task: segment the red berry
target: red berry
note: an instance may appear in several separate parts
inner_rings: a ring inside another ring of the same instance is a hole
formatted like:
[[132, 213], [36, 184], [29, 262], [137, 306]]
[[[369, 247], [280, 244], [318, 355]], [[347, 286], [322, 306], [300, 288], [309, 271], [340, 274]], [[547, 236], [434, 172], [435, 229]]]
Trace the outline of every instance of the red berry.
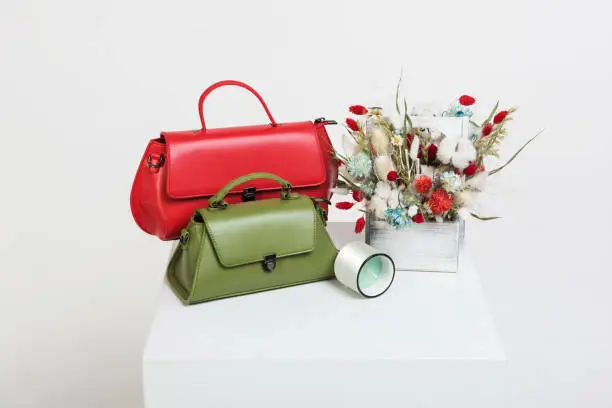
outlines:
[[349, 128], [350, 129], [354, 131], [358, 131], [360, 130], [358, 124], [355, 120], [351, 118], [347, 118], [346, 121], [346, 123]]
[[466, 95], [462, 95], [459, 99], [459, 103], [464, 106], [469, 106], [474, 104], [476, 100], [472, 96]]
[[432, 143], [428, 148], [428, 158], [431, 160], [435, 159], [437, 154], [438, 148], [435, 144]]
[[360, 105], [353, 105], [349, 107], [349, 111], [354, 114], [357, 115], [363, 115], [367, 113], [368, 113], [368, 109], [364, 106]]
[[493, 121], [496, 125], [497, 124], [501, 123], [505, 119], [508, 114], [508, 111], [501, 111], [495, 115]]
[[354, 203], [348, 202], [339, 202], [337, 203], [336, 204], [336, 208], [340, 209], [345, 210], [351, 209], [353, 207]]
[[476, 173], [478, 166], [477, 168], [476, 164], [472, 163], [467, 167], [463, 171], [465, 175], [470, 176], [474, 175]]
[[361, 216], [356, 222], [355, 227], [355, 232], [357, 233], [361, 233], [365, 227], [366, 221], [365, 222], [365, 217]]
[[493, 124], [492, 124], [489, 122], [485, 124], [482, 129], [482, 136], [486, 136], [490, 135], [493, 129]]
[[412, 219], [415, 223], [423, 223], [425, 220], [423, 215], [419, 213], [420, 214], [416, 214]]
[[392, 182], [397, 180], [398, 176], [398, 175], [397, 171], [389, 171], [387, 175], [387, 180]]

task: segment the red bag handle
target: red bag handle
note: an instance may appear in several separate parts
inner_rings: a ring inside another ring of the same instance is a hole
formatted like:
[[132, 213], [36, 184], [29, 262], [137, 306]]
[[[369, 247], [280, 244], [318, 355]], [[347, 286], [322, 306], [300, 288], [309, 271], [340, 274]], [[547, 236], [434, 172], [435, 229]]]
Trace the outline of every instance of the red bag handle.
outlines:
[[254, 89], [248, 85], [242, 82], [233, 80], [225, 80], [216, 83], [207, 88], [201, 95], [199, 99], [199, 114], [202, 126], [202, 130], [205, 131], [206, 129], [203, 108], [204, 101], [208, 95], [218, 88], [225, 86], [236, 86], [241, 87], [251, 92], [255, 96], [257, 97], [264, 109], [270, 120], [272, 126], [277, 126], [277, 123], [274, 119], [265, 102], [259, 93]]

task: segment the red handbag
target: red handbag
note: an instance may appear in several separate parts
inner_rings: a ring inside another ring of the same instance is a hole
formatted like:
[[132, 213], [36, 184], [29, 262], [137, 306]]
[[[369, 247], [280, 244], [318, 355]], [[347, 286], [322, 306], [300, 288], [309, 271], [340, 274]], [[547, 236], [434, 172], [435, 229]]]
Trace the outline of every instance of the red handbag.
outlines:
[[[187, 225], [195, 209], [206, 207], [210, 197], [232, 180], [249, 173], [260, 172], [272, 173], [291, 182], [295, 192], [313, 197], [329, 199], [337, 180], [338, 166], [332, 155], [331, 143], [324, 125], [337, 123], [320, 117], [313, 122], [277, 123], [274, 119], [262, 97], [251, 87], [241, 82], [228, 80], [215, 83], [203, 92], [199, 100], [199, 112], [202, 128], [197, 130], [162, 132], [159, 138], [153, 139], [149, 142], [136, 173], [131, 192], [131, 212], [140, 229], [163, 240], [171, 240], [179, 237], [181, 229]], [[258, 98], [270, 120], [270, 124], [263, 125], [207, 129], [204, 118], [203, 104], [207, 96], [215, 89], [230, 85], [245, 88]], [[259, 179], [234, 188], [226, 198], [228, 203], [258, 199], [280, 197], [282, 187], [270, 180]]]

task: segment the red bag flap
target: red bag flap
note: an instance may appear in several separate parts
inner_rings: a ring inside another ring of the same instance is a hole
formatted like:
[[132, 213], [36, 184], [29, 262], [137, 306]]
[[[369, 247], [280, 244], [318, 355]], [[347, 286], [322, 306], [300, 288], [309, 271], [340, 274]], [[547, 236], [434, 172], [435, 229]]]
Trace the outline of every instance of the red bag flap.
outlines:
[[[295, 188], [318, 186], [325, 182], [326, 176], [325, 167], [314, 123], [307, 122], [286, 123], [275, 126], [268, 125], [237, 127], [190, 131], [165, 132], [161, 135], [166, 143], [167, 163], [167, 194], [173, 199], [182, 199], [211, 196], [233, 179], [254, 172], [269, 172], [289, 181]], [[254, 187], [258, 190], [279, 190], [280, 186], [272, 180], [261, 179], [249, 183], [249, 187]], [[242, 191], [245, 186], [238, 186], [233, 192]]]

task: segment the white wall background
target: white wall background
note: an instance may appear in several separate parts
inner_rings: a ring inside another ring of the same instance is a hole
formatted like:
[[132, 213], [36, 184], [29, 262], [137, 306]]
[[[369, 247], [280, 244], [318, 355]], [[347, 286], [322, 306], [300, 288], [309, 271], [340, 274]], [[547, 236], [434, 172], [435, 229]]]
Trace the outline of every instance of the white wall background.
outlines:
[[[505, 216], [499, 222], [469, 225], [469, 239], [490, 305], [510, 359], [511, 407], [612, 407], [612, 295], [610, 191], [612, 33], [609, 2], [594, 0], [333, 1], [67, 1], [1, 1], [0, 6], [0, 335], [0, 407], [140, 407], [140, 355], [154, 310], [169, 245], [141, 232], [130, 217], [129, 196], [132, 178], [147, 141], [163, 129], [198, 128], [196, 105], [201, 90], [220, 79], [242, 79], [260, 90], [279, 121], [313, 119], [319, 116], [342, 119], [349, 104], [390, 104], [401, 67], [404, 71], [403, 93], [413, 102], [448, 101], [467, 91], [491, 107], [497, 99], [520, 108], [503, 151], [507, 156], [538, 130], [547, 130], [514, 164], [498, 176], [487, 203], [487, 212]], [[254, 99], [236, 89], [214, 93], [206, 107], [211, 127], [264, 122], [265, 118]]]

